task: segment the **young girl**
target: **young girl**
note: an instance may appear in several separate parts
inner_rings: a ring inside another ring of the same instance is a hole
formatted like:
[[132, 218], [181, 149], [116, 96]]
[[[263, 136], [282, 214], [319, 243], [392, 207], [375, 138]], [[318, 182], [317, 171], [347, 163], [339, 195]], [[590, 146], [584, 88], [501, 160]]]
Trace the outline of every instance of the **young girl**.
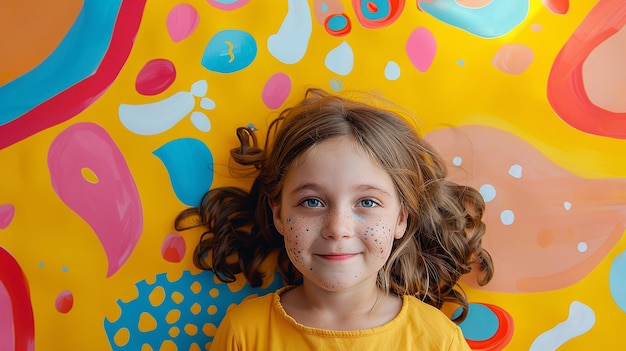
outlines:
[[257, 148], [254, 131], [246, 127], [238, 130], [241, 147], [230, 151], [232, 156], [240, 164], [256, 166], [258, 173], [250, 192], [230, 187], [210, 189], [199, 207], [185, 210], [176, 218], [176, 230], [190, 229], [189, 219], [199, 217], [199, 224], [207, 227], [195, 251], [194, 262], [200, 268], [211, 270], [224, 282], [232, 282], [241, 271], [252, 286], [260, 286], [263, 280], [262, 262], [267, 258], [278, 258], [277, 266], [287, 286], [272, 294], [248, 300], [229, 310], [214, 336], [211, 350], [470, 350], [460, 330], [440, 309], [445, 301], [460, 306], [463, 311], [454, 322], [461, 322], [467, 315], [468, 305], [465, 295], [457, 285], [459, 278], [474, 267], [481, 272], [479, 284], [486, 284], [493, 275], [491, 256], [482, 248], [484, 200], [476, 190], [447, 181], [444, 163], [433, 149], [396, 113], [354, 100], [332, 95], [319, 90], [309, 90], [305, 99], [295, 106], [285, 110], [271, 126], [264, 150]]

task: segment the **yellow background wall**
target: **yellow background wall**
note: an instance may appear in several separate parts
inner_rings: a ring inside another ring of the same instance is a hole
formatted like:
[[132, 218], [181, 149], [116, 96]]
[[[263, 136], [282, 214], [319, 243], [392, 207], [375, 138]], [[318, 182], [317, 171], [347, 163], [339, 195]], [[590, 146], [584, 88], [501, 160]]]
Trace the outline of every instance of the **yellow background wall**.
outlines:
[[53, 2], [8, 0], [0, 6], [0, 349], [206, 350], [227, 307], [250, 295], [267, 293], [281, 284], [271, 278], [263, 288], [253, 289], [240, 282], [228, 286], [192, 266], [191, 256], [201, 231], [175, 232], [172, 222], [181, 210], [196, 203], [208, 186], [235, 185], [247, 188], [252, 178], [236, 179], [229, 176], [229, 150], [238, 145], [234, 129], [252, 123], [262, 136], [276, 112], [301, 98], [307, 87], [320, 87], [331, 91], [372, 90], [402, 106], [416, 119], [416, 127], [444, 154], [454, 178], [479, 188], [487, 200], [487, 245], [497, 266], [494, 281], [482, 289], [463, 282], [473, 307], [462, 329], [475, 350], [582, 350], [623, 348], [626, 317], [626, 82], [626, 7], [622, 0], [578, 1], [557, 0], [307, 1], [219, 1], [66, 0]]

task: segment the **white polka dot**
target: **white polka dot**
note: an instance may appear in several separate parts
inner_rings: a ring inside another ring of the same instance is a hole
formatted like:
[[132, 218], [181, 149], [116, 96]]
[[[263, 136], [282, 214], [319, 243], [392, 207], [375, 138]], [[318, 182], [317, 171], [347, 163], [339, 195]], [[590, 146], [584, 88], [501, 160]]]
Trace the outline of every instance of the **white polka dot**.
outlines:
[[460, 166], [462, 163], [462, 158], [459, 156], [455, 156], [457, 157], [454, 157], [452, 161], [453, 165], [458, 166]]
[[505, 210], [501, 212], [500, 217], [501, 222], [505, 225], [511, 225], [514, 221], [515, 217], [513, 212], [509, 210]]
[[522, 177], [522, 166], [518, 164], [513, 164], [509, 169], [508, 173], [512, 176], [519, 179], [520, 178]]
[[586, 243], [584, 242], [579, 242], [577, 246], [578, 251], [582, 253], [587, 251], [588, 247]]
[[483, 184], [485, 185], [481, 186], [479, 191], [483, 197], [485, 201], [485, 202], [489, 202], [493, 200], [494, 199], [496, 195], [496, 191], [495, 187], [490, 184]]
[[566, 210], [569, 211], [571, 209], [572, 205], [570, 202], [566, 201], [564, 201], [563, 205]]

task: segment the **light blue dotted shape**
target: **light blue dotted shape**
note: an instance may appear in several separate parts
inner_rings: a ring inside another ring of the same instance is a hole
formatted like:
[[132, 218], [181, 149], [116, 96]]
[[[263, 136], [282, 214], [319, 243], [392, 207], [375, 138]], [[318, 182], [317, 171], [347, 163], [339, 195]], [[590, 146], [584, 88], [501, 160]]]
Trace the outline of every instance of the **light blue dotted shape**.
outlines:
[[612, 296], [614, 301], [619, 307], [622, 311], [626, 313], [626, 251], [622, 251], [612, 262], [609, 274], [609, 282], [610, 292]]
[[400, 67], [396, 62], [392, 61], [388, 61], [385, 67], [384, 73], [385, 77], [389, 80], [396, 80], [400, 77], [401, 71], [400, 72]]
[[515, 216], [512, 210], [505, 210], [501, 212], [500, 217], [501, 222], [505, 225], [509, 225], [513, 224], [514, 220], [515, 220]]
[[[390, 11], [389, 1], [383, 0], [371, 0], [367, 1], [361, 1], [360, 11], [365, 18], [372, 21], [382, 20], [389, 16]], [[374, 4], [376, 10], [372, 10], [370, 5]]]
[[480, 187], [479, 191], [485, 201], [485, 202], [489, 202], [493, 200], [496, 196], [496, 190], [494, 186], [490, 184], [485, 184]]
[[165, 144], [153, 152], [164, 164], [168, 172], [171, 184], [176, 195], [181, 202], [188, 206], [198, 206], [204, 193], [211, 187], [214, 175], [213, 168], [213, 157], [211, 152], [205, 144], [197, 139], [189, 138], [183, 138], [171, 141]]
[[[483, 341], [492, 338], [498, 330], [499, 326], [499, 321], [497, 315], [490, 309], [486, 306], [481, 304], [471, 303], [469, 306], [467, 318], [463, 322], [459, 324], [465, 338], [476, 341]], [[461, 311], [458, 309], [457, 314]]]
[[494, 38], [502, 36], [509, 32], [524, 21], [528, 14], [529, 8], [529, 0], [494, 0], [487, 5], [479, 8], [471, 8], [460, 5], [456, 0], [438, 0], [436, 1], [418, 1], [419, 8], [427, 13], [443, 22], [466, 31], [477, 36], [487, 38]]
[[242, 70], [251, 64], [256, 57], [258, 49], [255, 39], [249, 33], [239, 30], [224, 30], [215, 34], [208, 43], [204, 51], [201, 61], [201, 65], [210, 71], [221, 73], [231, 73]]
[[452, 161], [453, 165], [458, 166], [460, 166], [461, 165], [463, 160], [462, 159], [460, 156], [455, 156], [457, 157], [454, 157]]

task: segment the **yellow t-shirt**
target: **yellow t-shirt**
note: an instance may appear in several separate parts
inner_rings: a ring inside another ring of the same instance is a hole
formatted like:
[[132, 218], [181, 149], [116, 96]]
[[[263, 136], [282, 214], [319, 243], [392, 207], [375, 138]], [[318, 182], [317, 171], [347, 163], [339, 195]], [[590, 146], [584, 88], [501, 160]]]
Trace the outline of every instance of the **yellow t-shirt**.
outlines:
[[298, 323], [286, 313], [281, 304], [279, 294], [289, 288], [283, 288], [274, 293], [247, 300], [229, 310], [216, 332], [210, 351], [247, 350], [295, 350], [299, 351], [308, 350], [438, 350], [456, 351], [460, 350], [471, 351], [460, 330], [444, 313], [412, 296], [404, 296], [402, 308], [396, 317], [384, 325], [368, 329], [351, 331], [337, 331], [312, 328]]

